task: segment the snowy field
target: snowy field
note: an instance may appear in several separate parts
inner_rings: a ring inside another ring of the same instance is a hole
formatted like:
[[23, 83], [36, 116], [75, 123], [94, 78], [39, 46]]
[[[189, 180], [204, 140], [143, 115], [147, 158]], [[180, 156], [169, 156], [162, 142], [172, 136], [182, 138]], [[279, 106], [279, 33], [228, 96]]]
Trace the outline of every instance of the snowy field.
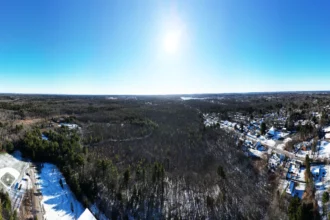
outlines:
[[27, 162], [23, 162], [19, 152], [16, 152], [12, 155], [6, 153], [0, 154], [0, 189], [7, 191], [10, 197], [14, 209], [18, 209], [22, 202], [23, 196], [26, 190], [31, 187], [31, 183], [27, 177], [26, 178], [25, 172], [29, 165]]
[[13, 156], [9, 154], [5, 153], [1, 153], [3, 154], [0, 154], [0, 189], [3, 189], [10, 192], [10, 188], [15, 185], [18, 180], [22, 177], [25, 171], [28, 167], [28, 163], [19, 160]]
[[[80, 202], [78, 202], [74, 195], [71, 191], [61, 173], [55, 165], [47, 163], [45, 163], [42, 169], [40, 174], [38, 174], [40, 178], [39, 183], [43, 199], [42, 200], [42, 205], [45, 211], [44, 219], [51, 220], [61, 220], [59, 219], [68, 220], [77, 219], [81, 216], [84, 211], [84, 209]], [[64, 188], [63, 190], [59, 182], [60, 179], [62, 179]], [[73, 211], [72, 213], [71, 206], [71, 202], [73, 207]]]
[[92, 213], [91, 213], [89, 209], [85, 209], [85, 210], [80, 216], [78, 219], [79, 220], [96, 220], [96, 219]]

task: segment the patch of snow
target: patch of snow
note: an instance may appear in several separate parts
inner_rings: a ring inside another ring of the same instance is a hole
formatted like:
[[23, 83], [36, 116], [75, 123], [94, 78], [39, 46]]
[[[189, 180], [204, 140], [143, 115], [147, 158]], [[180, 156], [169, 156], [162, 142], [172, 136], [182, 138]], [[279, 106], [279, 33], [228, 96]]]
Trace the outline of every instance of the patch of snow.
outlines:
[[285, 138], [283, 141], [284, 145], [285, 144], [288, 142], [292, 141], [292, 139], [290, 138]]
[[61, 124], [60, 122], [59, 127], [65, 126], [63, 127], [67, 127], [71, 130], [72, 129], [76, 129], [80, 127], [76, 124], [62, 123]]
[[22, 160], [22, 153], [21, 152], [16, 150], [16, 151], [13, 152], [12, 155], [15, 159], [20, 160]]
[[42, 134], [42, 140], [48, 140], [48, 137], [46, 135]]
[[78, 219], [79, 220], [96, 220], [96, 219], [93, 214], [92, 214], [88, 208], [85, 209], [85, 210]]
[[274, 147], [276, 143], [274, 140], [264, 140], [260, 143], [267, 145], [268, 146]]
[[264, 152], [263, 152], [249, 148], [248, 151], [249, 151], [251, 156], [255, 156], [260, 158], [264, 158], [265, 156]]
[[325, 158], [330, 157], [330, 143], [326, 141], [321, 141], [319, 146], [318, 147], [318, 157], [323, 158]]
[[330, 126], [323, 128], [323, 131], [326, 133], [330, 132]]
[[186, 100], [203, 100], [207, 98], [203, 98], [189, 97], [180, 97], [181, 99], [185, 101]]
[[326, 133], [325, 136], [326, 139], [330, 139], [330, 133]]

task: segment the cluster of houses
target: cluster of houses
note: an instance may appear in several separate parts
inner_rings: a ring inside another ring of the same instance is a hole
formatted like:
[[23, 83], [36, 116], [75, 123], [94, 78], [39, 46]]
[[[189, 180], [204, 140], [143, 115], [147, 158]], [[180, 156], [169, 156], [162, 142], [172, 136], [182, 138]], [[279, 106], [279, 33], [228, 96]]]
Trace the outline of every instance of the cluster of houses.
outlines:
[[272, 122], [270, 123], [277, 127], [284, 127], [287, 120], [287, 118], [285, 110], [282, 109], [278, 111], [280, 112], [270, 113], [263, 115], [265, 121], [268, 122]]
[[268, 149], [260, 142], [253, 143], [252, 141], [246, 140], [243, 142], [242, 149], [246, 156], [255, 157], [266, 159], [267, 158], [267, 154], [270, 154], [270, 150]]
[[205, 127], [209, 127], [216, 126], [218, 123], [219, 125], [219, 116], [215, 113], [209, 113], [211, 114], [205, 113], [207, 114], [203, 114], [204, 124]]
[[[285, 169], [287, 169], [285, 180], [284, 188], [285, 192], [293, 197], [296, 196], [302, 199], [305, 192], [306, 186], [306, 181], [305, 176], [306, 172], [306, 168], [301, 161], [292, 160], [286, 164]], [[330, 170], [330, 165], [326, 165], [321, 163], [315, 163], [310, 165], [310, 169], [312, 176], [314, 184], [315, 190], [315, 197], [317, 201], [319, 208], [320, 213], [322, 213], [322, 206], [324, 205], [322, 201], [322, 197], [323, 193], [327, 191], [330, 187], [330, 175], [327, 174]]]
[[281, 154], [273, 153], [272, 153], [268, 161], [268, 168], [272, 171], [274, 172], [279, 166], [283, 166], [285, 158], [285, 156]]
[[301, 162], [293, 160], [289, 163], [287, 163], [287, 167], [286, 179], [288, 182], [286, 190], [286, 192], [294, 197], [295, 196], [299, 197], [301, 199], [305, 190], [306, 187], [305, 172], [306, 169]]
[[268, 139], [279, 140], [284, 140], [289, 134], [290, 136], [290, 132], [287, 132], [286, 128], [282, 128], [281, 130], [276, 129], [273, 127], [271, 127], [268, 131], [266, 135], [267, 135]]
[[[293, 145], [293, 150], [286, 151], [285, 147], [288, 142], [293, 140], [289, 137], [292, 132], [287, 131], [284, 127], [285, 121], [288, 119], [281, 113], [266, 114], [263, 118], [255, 118], [252, 120], [241, 114], [237, 114], [232, 117], [235, 122], [220, 119], [219, 115], [215, 114], [204, 114], [204, 122], [205, 126], [210, 126], [215, 125], [226, 129], [235, 131], [240, 134], [243, 142], [242, 149], [246, 155], [251, 157], [268, 158], [268, 169], [274, 172], [280, 167], [284, 171], [283, 178], [280, 182], [279, 189], [281, 193], [285, 193], [293, 197], [296, 196], [302, 199], [306, 189], [306, 181], [305, 177], [306, 169], [303, 162], [307, 154], [312, 159], [330, 159], [330, 126], [326, 127], [321, 130], [323, 134], [321, 139], [317, 141], [313, 139], [306, 141], [302, 141]], [[320, 213], [323, 214], [322, 206], [324, 205], [322, 201], [322, 194], [330, 189], [330, 176], [328, 173], [330, 170], [330, 166], [323, 163], [313, 163], [310, 168], [315, 188], [315, 198], [318, 204]], [[277, 116], [278, 123], [272, 123], [274, 126], [268, 129], [265, 135], [261, 135], [261, 123], [267, 121], [274, 121]], [[314, 124], [312, 120], [301, 120], [294, 122], [302, 125], [309, 124]], [[312, 112], [313, 117], [319, 118], [322, 116], [317, 112]], [[283, 129], [276, 129], [275, 126], [281, 128]], [[270, 144], [271, 141], [274, 145]]]
[[[245, 115], [237, 114], [234, 118], [235, 122], [220, 119], [219, 115], [214, 114], [206, 115], [204, 117], [205, 126], [216, 125], [229, 130], [233, 130], [240, 134], [243, 142], [242, 148], [245, 154], [251, 157], [268, 158], [268, 169], [274, 172], [280, 167], [284, 172], [279, 188], [281, 193], [285, 193], [293, 197], [297, 196], [302, 199], [306, 190], [306, 181], [305, 177], [306, 169], [303, 162], [306, 155], [313, 159], [330, 159], [330, 126], [326, 127], [321, 130], [323, 134], [322, 138], [315, 143], [316, 140], [312, 139], [306, 141], [302, 141], [293, 145], [293, 150], [286, 151], [285, 147], [288, 142], [293, 140], [289, 137], [292, 132], [287, 131], [283, 126], [287, 118], [274, 114], [269, 114], [260, 119], [254, 118], [254, 120], [248, 119]], [[330, 170], [330, 166], [323, 163], [313, 163], [310, 168], [315, 188], [315, 198], [318, 204], [321, 215], [323, 206], [322, 197], [323, 193], [330, 189], [330, 176], [328, 173]], [[261, 125], [265, 120], [274, 118], [278, 117], [279, 123], [270, 128], [265, 135], [261, 135]], [[295, 121], [302, 125], [309, 123], [314, 123], [310, 120]], [[314, 112], [312, 117], [321, 118], [318, 112]], [[286, 157], [288, 153], [294, 156]], [[276, 129], [275, 127], [282, 127], [282, 129]], [[272, 141], [274, 145], [268, 144]], [[290, 157], [296, 159], [289, 159]]]

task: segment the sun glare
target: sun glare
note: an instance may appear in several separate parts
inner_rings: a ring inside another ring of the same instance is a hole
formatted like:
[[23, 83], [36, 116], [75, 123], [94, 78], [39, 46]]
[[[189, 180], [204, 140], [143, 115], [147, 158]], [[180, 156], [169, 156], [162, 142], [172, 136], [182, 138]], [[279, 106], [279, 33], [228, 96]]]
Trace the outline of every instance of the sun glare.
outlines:
[[179, 48], [180, 44], [181, 32], [177, 30], [170, 31], [165, 34], [163, 43], [164, 49], [167, 53], [169, 53], [173, 54], [177, 52]]

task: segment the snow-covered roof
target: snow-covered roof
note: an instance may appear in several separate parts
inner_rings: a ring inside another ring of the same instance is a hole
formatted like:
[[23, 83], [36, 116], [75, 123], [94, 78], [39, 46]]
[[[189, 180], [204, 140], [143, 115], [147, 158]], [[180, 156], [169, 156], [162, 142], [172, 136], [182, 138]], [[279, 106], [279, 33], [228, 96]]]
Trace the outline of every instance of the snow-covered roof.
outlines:
[[92, 214], [88, 208], [85, 209], [85, 210], [78, 219], [79, 220], [96, 220], [96, 219], [93, 214]]
[[322, 130], [327, 133], [328, 132], [330, 132], [330, 126], [326, 127]]
[[326, 139], [330, 139], [330, 133], [326, 133], [325, 136]]
[[268, 132], [268, 134], [273, 135], [275, 135], [275, 128], [273, 127], [271, 127]]
[[289, 186], [286, 191], [288, 194], [293, 194], [294, 193], [295, 185], [293, 181], [291, 181]]

